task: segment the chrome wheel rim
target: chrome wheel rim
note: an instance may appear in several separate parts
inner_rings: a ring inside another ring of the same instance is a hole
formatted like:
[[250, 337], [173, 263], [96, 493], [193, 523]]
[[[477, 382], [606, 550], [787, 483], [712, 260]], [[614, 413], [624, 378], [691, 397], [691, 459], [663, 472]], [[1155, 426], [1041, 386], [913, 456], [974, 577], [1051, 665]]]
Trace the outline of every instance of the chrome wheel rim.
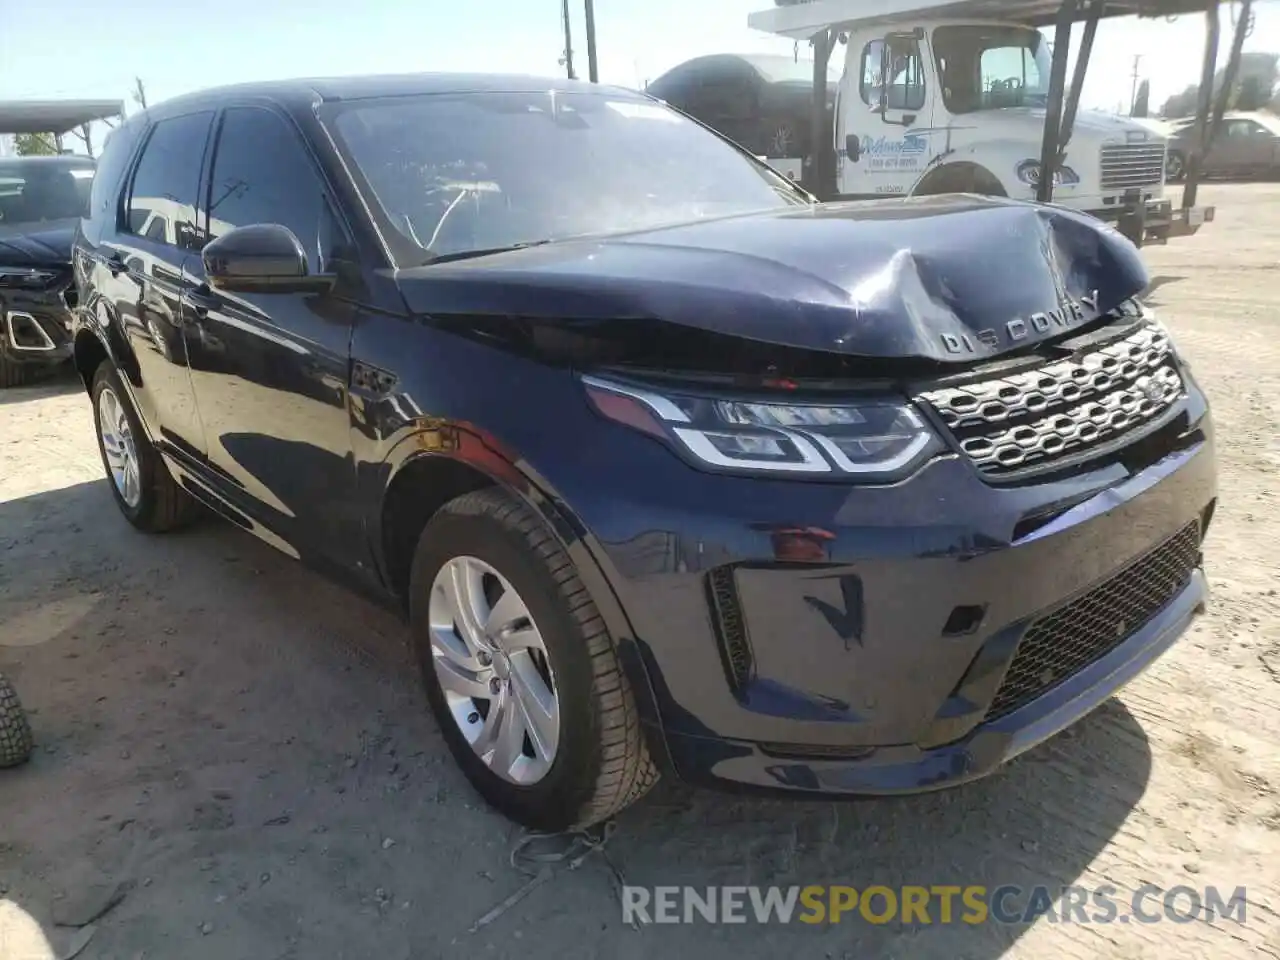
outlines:
[[106, 386], [99, 395], [97, 406], [98, 424], [108, 471], [119, 495], [126, 505], [132, 508], [137, 506], [141, 497], [140, 475], [134, 438], [122, 404], [112, 388]]
[[466, 556], [453, 558], [440, 569], [433, 582], [429, 604], [431, 660], [450, 715], [472, 750], [490, 770], [508, 782], [529, 786], [543, 779], [554, 761], [560, 737], [560, 710], [555, 678], [543, 638], [525, 602], [507, 579], [485, 561]]

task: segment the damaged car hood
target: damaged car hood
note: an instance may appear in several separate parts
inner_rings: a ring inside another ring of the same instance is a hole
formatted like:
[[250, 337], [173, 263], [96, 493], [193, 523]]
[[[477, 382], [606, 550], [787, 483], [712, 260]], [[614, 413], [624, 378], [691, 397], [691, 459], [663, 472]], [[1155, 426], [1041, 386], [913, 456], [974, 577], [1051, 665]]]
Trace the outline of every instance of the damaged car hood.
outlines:
[[1065, 208], [966, 195], [818, 205], [679, 225], [595, 239], [573, 240], [400, 271], [397, 278], [411, 312], [432, 317], [491, 319], [503, 317], [581, 325], [665, 323], [804, 350], [871, 358], [909, 358], [968, 363], [1066, 335], [1141, 292], [1149, 281], [1135, 246], [1098, 220]]
[[71, 250], [78, 219], [69, 219], [20, 224], [6, 227], [0, 222], [0, 266], [21, 267], [38, 267], [67, 265], [71, 260]]

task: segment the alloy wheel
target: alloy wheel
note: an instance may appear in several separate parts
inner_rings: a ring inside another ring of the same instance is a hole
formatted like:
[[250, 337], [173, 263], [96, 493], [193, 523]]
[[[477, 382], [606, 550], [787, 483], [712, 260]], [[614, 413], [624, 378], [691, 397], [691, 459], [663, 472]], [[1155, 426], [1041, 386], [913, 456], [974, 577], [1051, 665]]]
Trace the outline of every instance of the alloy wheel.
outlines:
[[100, 391], [97, 406], [98, 424], [109, 472], [116, 489], [124, 503], [131, 508], [138, 507], [142, 492], [136, 446], [123, 405], [111, 387], [105, 387]]
[[475, 557], [453, 557], [441, 567], [433, 582], [429, 604], [430, 642], [433, 666], [451, 717], [474, 752], [491, 771], [503, 779], [522, 786], [534, 785], [546, 775], [555, 759], [560, 738], [560, 708], [555, 679], [542, 635], [525, 602], [509, 581], [493, 567]]

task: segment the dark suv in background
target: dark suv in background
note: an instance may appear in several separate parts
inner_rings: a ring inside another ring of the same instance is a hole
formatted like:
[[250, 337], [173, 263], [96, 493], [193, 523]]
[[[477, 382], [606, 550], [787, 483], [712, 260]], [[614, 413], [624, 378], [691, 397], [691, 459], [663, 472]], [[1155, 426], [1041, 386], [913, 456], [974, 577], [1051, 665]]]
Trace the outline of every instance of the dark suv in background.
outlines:
[[36, 156], [0, 159], [0, 387], [18, 386], [63, 364], [71, 356], [71, 311], [77, 293], [71, 275], [70, 251], [77, 224], [85, 211], [96, 164], [91, 158], [79, 156]]
[[940, 787], [980, 776], [1086, 714], [1179, 637], [1205, 600], [1200, 547], [1216, 501], [1212, 430], [1204, 396], [1161, 325], [1134, 299], [1148, 284], [1135, 247], [1095, 219], [1063, 209], [971, 195], [823, 205], [715, 133], [647, 96], [603, 86], [514, 77], [416, 76], [267, 83], [181, 97], [129, 118], [103, 156], [73, 257], [80, 294], [74, 360], [90, 393], [110, 489], [127, 520], [146, 532], [177, 528], [203, 506], [288, 553], [364, 587], [406, 611], [431, 706], [452, 752], [480, 793], [511, 818], [545, 830], [596, 823], [643, 794], [661, 770], [697, 782], [807, 794], [891, 793]]

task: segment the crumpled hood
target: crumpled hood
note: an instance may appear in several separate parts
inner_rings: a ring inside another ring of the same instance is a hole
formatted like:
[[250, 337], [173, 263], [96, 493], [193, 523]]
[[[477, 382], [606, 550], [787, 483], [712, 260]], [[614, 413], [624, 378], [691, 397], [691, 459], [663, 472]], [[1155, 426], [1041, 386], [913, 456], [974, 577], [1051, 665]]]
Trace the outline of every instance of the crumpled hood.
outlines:
[[397, 277], [411, 312], [438, 317], [509, 317], [577, 324], [666, 322], [767, 343], [852, 356], [970, 362], [1068, 333], [1144, 290], [1149, 279], [1134, 245], [1096, 219], [1064, 208], [986, 197], [945, 196], [822, 205], [692, 223], [600, 239], [571, 241], [401, 271]]
[[7, 228], [0, 224], [0, 266], [38, 267], [68, 265], [71, 259], [71, 249], [78, 220], [70, 219], [18, 225]]

